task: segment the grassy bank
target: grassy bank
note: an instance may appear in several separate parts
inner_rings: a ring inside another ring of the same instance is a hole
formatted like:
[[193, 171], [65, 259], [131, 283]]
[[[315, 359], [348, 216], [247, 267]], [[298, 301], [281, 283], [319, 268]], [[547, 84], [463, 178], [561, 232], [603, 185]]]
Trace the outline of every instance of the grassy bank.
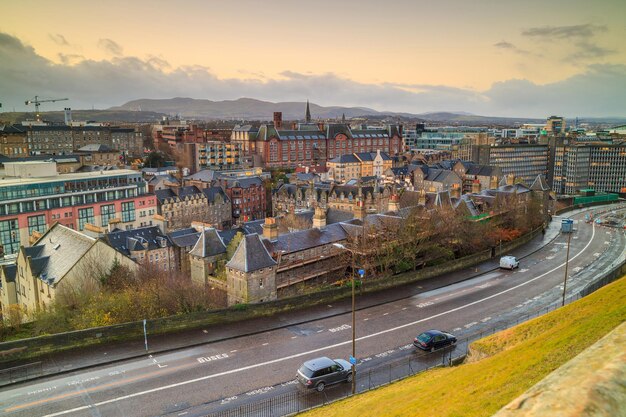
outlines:
[[457, 367], [435, 369], [397, 383], [305, 413], [306, 417], [327, 417], [406, 416], [435, 414], [439, 417], [466, 417], [491, 416], [505, 405], [626, 320], [626, 276], [587, 297], [546, 315], [476, 342], [472, 346], [473, 353], [467, 363]]

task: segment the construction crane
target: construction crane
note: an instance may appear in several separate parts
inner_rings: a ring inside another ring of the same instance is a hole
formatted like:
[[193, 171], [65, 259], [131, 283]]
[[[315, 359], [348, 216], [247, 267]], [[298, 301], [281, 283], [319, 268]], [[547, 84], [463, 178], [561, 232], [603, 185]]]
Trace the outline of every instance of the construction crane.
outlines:
[[38, 121], [40, 120], [39, 107], [41, 103], [50, 102], [55, 102], [59, 101], [70, 100], [67, 98], [51, 99], [39, 100], [39, 96], [36, 96], [32, 99], [24, 101], [26, 105], [33, 104], [35, 104], [36, 108], [36, 118]]

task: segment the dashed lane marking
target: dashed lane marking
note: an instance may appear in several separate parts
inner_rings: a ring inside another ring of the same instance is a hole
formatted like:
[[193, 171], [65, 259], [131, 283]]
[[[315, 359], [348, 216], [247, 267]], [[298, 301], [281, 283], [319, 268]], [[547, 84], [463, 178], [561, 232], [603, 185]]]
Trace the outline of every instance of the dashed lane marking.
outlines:
[[[93, 409], [107, 404], [114, 403], [133, 398], [182, 386], [249, 370], [301, 357], [351, 344], [352, 339], [346, 341], [291, 355], [242, 367], [204, 376], [122, 396], [113, 398], [96, 403], [78, 407], [49, 414], [43, 417], [55, 417], [89, 409]], [[440, 317], [454, 313], [485, 302], [509, 293], [537, 281], [563, 267], [565, 263], [561, 264], [546, 272], [512, 287], [466, 304], [415, 321], [357, 338], [356, 341], [360, 341], [386, 334]], [[100, 386], [88, 391], [82, 390], [55, 397], [48, 398], [7, 408], [3, 411], [8, 412], [24, 409], [35, 405], [47, 403], [72, 396], [94, 391], [104, 387]], [[595, 223], [592, 227], [592, 234], [586, 245], [575, 255], [570, 258], [570, 262], [583, 254], [590, 246], [595, 236]]]

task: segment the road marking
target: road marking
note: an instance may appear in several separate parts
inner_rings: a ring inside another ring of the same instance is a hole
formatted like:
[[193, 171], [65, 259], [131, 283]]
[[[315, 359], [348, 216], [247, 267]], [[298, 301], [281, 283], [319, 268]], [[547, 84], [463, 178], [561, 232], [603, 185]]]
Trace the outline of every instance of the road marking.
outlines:
[[344, 330], [350, 329], [352, 328], [350, 325], [346, 324], [343, 325], [335, 328], [328, 329], [329, 331], [333, 333]]
[[266, 342], [267, 343], [263, 343], [262, 346], [266, 346], [270, 344]]
[[462, 328], [458, 327], [452, 330], [456, 332], [462, 330]]
[[416, 307], [421, 308], [422, 308], [433, 305], [435, 303], [431, 302], [426, 302], [418, 304], [417, 303]]
[[[114, 398], [96, 403], [54, 413], [42, 417], [55, 417], [90, 409], [156, 392], [187, 385], [253, 369], [289, 360], [351, 344], [352, 339], [346, 341], [291, 355], [234, 369], [184, 381]], [[563, 267], [566, 263], [563, 263], [544, 273], [508, 289], [499, 292], [483, 298], [437, 314], [398, 326], [357, 338], [356, 341], [360, 341], [375, 337], [409, 327], [440, 317], [480, 304], [528, 285]], [[81, 390], [61, 395], [11, 407], [4, 409], [5, 412], [10, 412], [68, 397], [82, 394], [86, 390]], [[583, 249], [577, 254], [571, 257], [570, 261], [578, 257], [586, 251], [591, 244], [595, 236], [595, 223], [592, 227], [592, 236]]]
[[230, 353], [234, 353], [238, 351], [235, 349], [236, 350], [231, 350]]
[[291, 339], [293, 339], [297, 338], [297, 336], [292, 336]]
[[490, 320], [491, 320], [492, 317], [486, 317], [480, 320], [480, 321], [484, 323]]
[[210, 362], [227, 358], [229, 358], [229, 355], [225, 353], [221, 353], [223, 354], [214, 355], [206, 357], [198, 357], [197, 360], [200, 363], [206, 363]]
[[477, 322], [473, 322], [469, 323], [463, 326], [467, 329], [468, 329], [479, 323]]
[[524, 269], [520, 269], [519, 272], [522, 273], [529, 271], [529, 269], [522, 268]]
[[389, 314], [390, 313], [384, 313], [383, 316], [385, 316]]
[[554, 259], [555, 256], [547, 256], [546, 258], [547, 260], [551, 260]]
[[408, 309], [406, 308], [408, 307], [406, 307], [402, 308], [403, 311]]
[[323, 328], [322, 330], [318, 330], [317, 333], [320, 333], [324, 331]]
[[367, 321], [370, 319], [368, 318], [364, 318], [363, 321]]

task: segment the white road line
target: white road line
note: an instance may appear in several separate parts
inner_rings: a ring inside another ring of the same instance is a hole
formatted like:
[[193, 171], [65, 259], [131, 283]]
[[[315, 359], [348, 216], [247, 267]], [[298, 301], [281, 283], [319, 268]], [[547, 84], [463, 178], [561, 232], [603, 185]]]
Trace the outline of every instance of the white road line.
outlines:
[[297, 338], [297, 336], [292, 336], [291, 339], [293, 339]]
[[389, 314], [388, 312], [386, 313], [384, 313], [383, 316], [385, 316]]
[[[43, 417], [54, 417], [89, 409], [141, 396], [152, 393], [211, 379], [281, 362], [346, 345], [351, 344], [352, 340], [350, 340], [304, 352], [264, 362], [222, 372], [193, 379], [127, 395], [72, 409], [46, 415]], [[355, 339], [359, 341], [375, 337], [409, 327], [413, 326], [420, 323], [453, 313], [484, 302], [518, 289], [540, 279], [564, 266], [565, 262], [556, 267], [536, 277], [510, 288], [464, 305], [418, 320]], [[570, 258], [571, 261], [579, 256], [587, 250], [595, 236], [595, 225], [593, 225], [592, 234], [591, 238], [582, 250], [577, 254]]]
[[262, 346], [266, 346], [270, 344], [268, 343], [263, 343]]

